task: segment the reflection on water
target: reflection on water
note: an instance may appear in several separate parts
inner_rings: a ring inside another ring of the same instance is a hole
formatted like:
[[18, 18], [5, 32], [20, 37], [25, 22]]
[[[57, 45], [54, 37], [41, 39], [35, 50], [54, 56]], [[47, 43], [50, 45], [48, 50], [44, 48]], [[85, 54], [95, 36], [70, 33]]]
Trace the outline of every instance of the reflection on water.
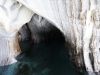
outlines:
[[8, 66], [0, 67], [0, 75], [83, 75], [77, 72], [75, 67], [73, 63], [69, 60], [69, 56], [66, 49], [65, 50], [64, 43], [55, 41], [55, 42], [52, 43], [48, 43], [34, 44], [34, 46], [30, 45], [26, 42], [20, 42], [21, 48], [22, 46], [24, 50], [25, 48], [27, 52], [28, 49], [31, 51], [26, 53], [26, 54], [24, 53], [19, 55], [17, 59], [18, 59], [18, 62]]

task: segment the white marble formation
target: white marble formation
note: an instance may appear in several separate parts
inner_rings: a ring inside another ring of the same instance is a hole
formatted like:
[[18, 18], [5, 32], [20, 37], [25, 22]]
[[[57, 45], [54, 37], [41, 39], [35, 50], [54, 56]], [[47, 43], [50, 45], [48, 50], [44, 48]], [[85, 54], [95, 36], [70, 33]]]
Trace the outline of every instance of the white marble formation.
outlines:
[[[34, 13], [36, 13], [44, 17], [50, 21], [52, 23], [64, 34], [65, 38], [66, 41], [69, 42], [74, 49], [72, 51], [71, 49], [70, 55], [74, 58], [75, 58], [74, 60], [77, 66], [80, 67], [85, 66], [86, 70], [89, 71], [100, 72], [100, 50], [99, 52], [100, 46], [100, 8], [100, 0], [0, 0], [0, 27], [5, 31], [7, 35], [15, 33], [19, 30], [21, 26], [29, 21], [31, 21], [30, 20]], [[4, 43], [7, 43], [8, 38], [6, 39], [1, 35], [2, 38], [3, 39], [7, 42]], [[2, 52], [3, 48], [0, 48], [0, 53]], [[1, 63], [2, 59], [1, 59], [0, 60], [1, 65], [4, 63]], [[10, 43], [14, 42], [15, 41], [10, 41]], [[7, 51], [9, 49], [5, 49], [7, 53]], [[0, 38], [0, 41], [3, 41]], [[0, 32], [0, 34], [2, 34], [2, 32]], [[13, 49], [11, 50], [12, 52], [13, 50]], [[10, 46], [9, 44], [8, 46]], [[13, 48], [15, 49], [17, 48]], [[1, 45], [1, 42], [0, 43]], [[1, 56], [0, 57], [1, 58]]]

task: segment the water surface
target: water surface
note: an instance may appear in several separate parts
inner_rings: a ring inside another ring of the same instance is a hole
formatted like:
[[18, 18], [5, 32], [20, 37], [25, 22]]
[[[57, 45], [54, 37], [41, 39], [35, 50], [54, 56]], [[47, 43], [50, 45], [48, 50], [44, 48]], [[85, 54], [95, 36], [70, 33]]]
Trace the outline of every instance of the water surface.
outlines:
[[24, 51], [27, 53], [23, 53], [19, 55], [17, 59], [18, 59], [18, 62], [15, 63], [7, 66], [0, 67], [0, 75], [83, 75], [78, 72], [77, 71], [75, 65], [70, 61], [68, 53], [64, 45], [64, 42], [56, 41], [53, 42], [49, 43], [44, 43], [36, 44], [32, 45], [28, 43], [30, 42], [20, 42], [20, 45], [22, 49], [22, 51]]

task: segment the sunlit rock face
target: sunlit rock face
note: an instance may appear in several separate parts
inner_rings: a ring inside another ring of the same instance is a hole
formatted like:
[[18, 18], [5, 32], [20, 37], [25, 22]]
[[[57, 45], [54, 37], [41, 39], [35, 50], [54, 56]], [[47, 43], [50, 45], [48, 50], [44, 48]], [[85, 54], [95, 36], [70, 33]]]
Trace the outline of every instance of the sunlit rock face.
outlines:
[[[20, 51], [17, 45], [16, 44], [14, 39], [16, 39], [17, 33], [18, 31], [22, 26], [23, 25], [30, 21], [30, 20], [35, 12], [36, 13], [41, 16], [47, 19], [53, 24], [62, 32], [65, 37], [65, 40], [70, 43], [71, 48], [70, 53], [71, 56], [76, 58], [74, 58], [74, 62], [76, 63], [78, 67], [82, 67], [84, 66], [86, 71], [99, 72], [100, 72], [100, 49], [100, 19], [100, 0], [47, 0], [43, 1], [39, 0], [0, 0], [0, 27], [2, 32], [0, 32], [0, 37], [3, 41], [2, 42], [6, 44], [2, 44], [0, 52], [2, 54], [0, 57], [1, 59], [0, 64], [3, 65], [5, 65], [1, 62], [3, 61], [2, 55], [4, 54], [3, 49], [5, 49], [5, 53], [6, 51], [8, 55], [6, 58], [6, 55], [4, 60], [7, 60], [8, 56], [10, 56], [10, 59], [8, 60], [12, 60], [12, 59], [16, 53], [20, 52]], [[5, 33], [7, 33], [2, 35], [3, 30]], [[13, 62], [7, 64], [9, 64], [15, 62], [14, 60]], [[36, 36], [33, 38], [37, 37], [39, 39], [41, 39]], [[40, 21], [41, 17], [39, 20]], [[9, 50], [9, 54], [8, 52]], [[10, 40], [12, 41], [9, 41]], [[3, 48], [4, 47], [6, 48]]]
[[23, 5], [18, 2], [17, 2], [14, 0], [0, 0], [0, 66], [8, 65], [13, 63], [17, 62], [16, 57], [17, 55], [21, 53], [21, 52], [20, 48], [18, 44], [17, 33], [20, 28], [21, 26], [22, 28], [22, 25], [30, 21], [30, 20], [34, 13], [29, 9], [27, 8]]
[[8, 33], [14, 32], [19, 30], [22, 25], [30, 21], [30, 20], [34, 13], [29, 9], [27, 8], [23, 5], [15, 0], [0, 0], [0, 27], [4, 27], [2, 28]]

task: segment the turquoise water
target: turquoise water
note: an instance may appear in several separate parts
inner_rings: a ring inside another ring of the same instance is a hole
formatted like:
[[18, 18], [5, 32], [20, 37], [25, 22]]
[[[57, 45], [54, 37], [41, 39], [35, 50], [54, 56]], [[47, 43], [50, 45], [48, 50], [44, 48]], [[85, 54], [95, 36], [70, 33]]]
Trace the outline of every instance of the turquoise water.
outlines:
[[68, 53], [64, 45], [64, 42], [55, 41], [55, 42], [48, 43], [44, 43], [36, 44], [32, 45], [27, 42], [20, 42], [20, 46], [21, 46], [23, 52], [25, 50], [26, 53], [24, 53], [20, 54], [17, 58], [18, 60], [19, 61], [15, 63], [7, 66], [0, 67], [0, 75], [83, 75], [78, 72], [77, 71], [75, 65], [70, 61]]

